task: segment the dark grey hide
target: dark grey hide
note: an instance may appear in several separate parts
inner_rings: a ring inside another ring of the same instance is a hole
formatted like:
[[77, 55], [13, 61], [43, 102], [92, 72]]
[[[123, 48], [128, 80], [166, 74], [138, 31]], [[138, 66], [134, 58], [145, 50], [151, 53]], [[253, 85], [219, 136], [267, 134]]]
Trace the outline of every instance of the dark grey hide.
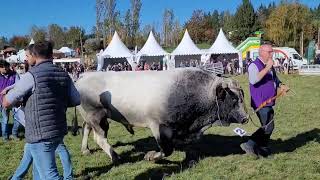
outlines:
[[107, 141], [107, 132], [109, 127], [107, 118], [117, 121], [123, 124], [130, 133], [133, 134], [133, 126], [150, 128], [159, 146], [160, 151], [151, 151], [146, 154], [145, 159], [150, 160], [158, 160], [164, 157], [171, 155], [176, 145], [183, 143], [189, 143], [200, 137], [206, 129], [212, 126], [215, 122], [219, 121], [219, 124], [228, 125], [231, 123], [243, 123], [247, 121], [247, 115], [244, 108], [243, 99], [243, 93], [237, 81], [229, 79], [218, 77], [199, 69], [193, 68], [187, 68], [183, 69], [176, 69], [171, 71], [153, 72], [149, 71], [143, 72], [94, 72], [85, 74], [79, 80], [76, 85], [81, 95], [81, 105], [79, 108], [81, 114], [85, 121], [82, 145], [82, 149], [83, 153], [88, 153], [87, 141], [89, 133], [93, 128], [94, 134], [94, 138], [99, 146], [111, 157], [112, 161], [116, 161], [119, 158]]

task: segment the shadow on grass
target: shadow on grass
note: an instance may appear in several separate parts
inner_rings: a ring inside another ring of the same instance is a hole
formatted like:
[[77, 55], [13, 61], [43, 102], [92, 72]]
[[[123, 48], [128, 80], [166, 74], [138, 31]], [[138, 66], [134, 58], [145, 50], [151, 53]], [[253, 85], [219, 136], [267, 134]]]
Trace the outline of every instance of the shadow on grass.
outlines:
[[[239, 146], [244, 140], [243, 138], [236, 136], [225, 136], [215, 135], [209, 134], [204, 136], [199, 142], [192, 145], [192, 149], [186, 152], [186, 159], [182, 162], [178, 164], [164, 164], [164, 166], [147, 170], [147, 171], [136, 176], [135, 179], [161, 179], [174, 173], [179, 173], [186, 169], [190, 168], [194, 164], [195, 164], [201, 159], [208, 157], [225, 156], [233, 154], [243, 154], [243, 153]], [[318, 128], [299, 134], [296, 136], [286, 140], [276, 139], [278, 140], [271, 140], [271, 145], [274, 154], [277, 154], [287, 152], [292, 152], [301, 147], [302, 147], [311, 141], [315, 141], [320, 143], [320, 129], [316, 129]]]
[[[201, 140], [189, 146], [184, 146], [183, 149], [179, 147], [175, 150], [186, 152], [186, 158], [181, 162], [167, 160], [165, 159], [156, 163], [158, 164], [162, 164], [162, 167], [152, 168], [136, 176], [135, 179], [161, 179], [174, 173], [179, 173], [193, 166], [200, 160], [207, 157], [227, 156], [234, 154], [244, 154], [238, 145], [243, 142], [249, 137], [242, 138], [237, 136], [225, 136], [209, 134], [203, 136]], [[313, 129], [286, 140], [276, 139], [278, 140], [271, 140], [271, 146], [274, 154], [277, 154], [285, 152], [293, 152], [298, 148], [302, 147], [312, 140], [320, 143], [320, 129]], [[154, 150], [158, 147], [153, 137], [147, 137], [133, 142], [127, 143], [118, 142], [112, 147], [131, 145], [135, 147], [131, 150], [120, 154], [121, 160], [117, 165], [130, 162], [131, 163], [137, 162], [143, 160], [145, 153], [149, 151]], [[75, 177], [81, 177], [81, 179], [90, 179], [101, 175], [108, 172], [114, 165], [106, 165], [108, 166], [88, 168]]]

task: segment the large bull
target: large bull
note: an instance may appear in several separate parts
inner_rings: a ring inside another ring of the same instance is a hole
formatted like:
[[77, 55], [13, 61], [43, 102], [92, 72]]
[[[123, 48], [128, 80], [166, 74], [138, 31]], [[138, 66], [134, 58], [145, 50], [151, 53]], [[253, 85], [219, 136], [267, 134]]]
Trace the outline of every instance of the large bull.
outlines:
[[152, 71], [134, 72], [93, 72], [84, 74], [78, 81], [76, 85], [81, 97], [81, 105], [79, 109], [84, 121], [84, 130], [81, 150], [84, 154], [89, 152], [87, 142], [89, 133], [93, 128], [94, 134], [94, 138], [97, 143], [110, 157], [114, 161], [118, 160], [118, 156], [109, 144], [107, 140], [107, 133], [109, 126], [107, 118], [122, 123], [131, 134], [135, 133], [131, 127], [145, 127], [150, 128], [161, 151], [151, 151], [146, 154], [145, 159], [150, 160], [158, 160], [164, 157], [171, 155], [175, 146], [180, 143], [187, 143], [200, 137], [200, 135], [214, 123], [218, 121], [224, 125], [232, 123], [243, 123], [247, 121], [247, 115], [244, 108], [243, 93], [237, 81], [230, 79], [218, 77], [213, 75], [208, 72], [194, 68], [187, 68], [168, 71], [156, 72]]

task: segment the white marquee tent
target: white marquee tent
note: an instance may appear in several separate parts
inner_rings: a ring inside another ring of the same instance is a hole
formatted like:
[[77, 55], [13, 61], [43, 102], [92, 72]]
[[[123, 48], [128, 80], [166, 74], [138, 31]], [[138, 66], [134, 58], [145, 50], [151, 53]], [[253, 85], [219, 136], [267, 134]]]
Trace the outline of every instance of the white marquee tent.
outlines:
[[[171, 53], [171, 57], [169, 65], [170, 68], [174, 67], [178, 67], [176, 65], [176, 61], [179, 63], [177, 64], [178, 66], [180, 61], [181, 63], [185, 58], [186, 60], [186, 56], [189, 57], [199, 59], [200, 57], [203, 53], [195, 44], [191, 38], [187, 30], [186, 30], [183, 37], [181, 41], [175, 50]], [[178, 61], [178, 58], [175, 56], [183, 56], [181, 60], [180, 57]]]
[[138, 52], [136, 56], [164, 56], [169, 54], [164, 50], [163, 49], [156, 40], [154, 36], [152, 31], [151, 31], [147, 40], [145, 44], [142, 49]]
[[146, 42], [140, 51], [135, 55], [136, 57], [137, 63], [139, 63], [141, 59], [141, 58], [146, 61], [158, 61], [158, 62], [164, 59], [164, 60], [169, 59], [168, 55], [169, 55], [159, 44], [155, 38], [152, 31], [151, 31], [148, 38]]
[[220, 29], [219, 33], [215, 41], [208, 51], [209, 52], [213, 54], [235, 54], [239, 53], [239, 51], [231, 45], [231, 44], [227, 39], [222, 29]]
[[75, 55], [75, 51], [72, 49], [68, 47], [63, 47], [58, 50], [66, 55], [64, 56], [71, 56]]
[[[107, 61], [111, 59], [126, 59], [133, 69], [134, 67], [134, 56], [121, 40], [117, 32], [115, 32], [113, 37], [107, 48], [101, 53], [99, 53], [99, 57], [105, 59], [107, 58]], [[100, 65], [101, 69], [97, 69], [97, 70], [101, 70], [103, 68], [104, 64], [105, 61], [102, 61], [98, 59], [98, 62], [100, 62]]]
[[205, 50], [204, 49], [205, 54], [216, 54], [214, 55], [223, 54], [232, 54], [236, 55], [236, 56], [239, 60], [239, 66], [241, 70], [242, 68], [242, 59], [241, 52], [236, 49], [228, 40], [225, 35], [222, 29], [220, 29], [219, 33], [215, 41], [211, 47], [209, 49]]
[[[17, 54], [17, 62], [19, 63], [23, 63], [26, 59], [26, 53], [24, 49], [21, 49]], [[34, 44], [34, 42], [33, 37], [30, 41], [29, 45]]]

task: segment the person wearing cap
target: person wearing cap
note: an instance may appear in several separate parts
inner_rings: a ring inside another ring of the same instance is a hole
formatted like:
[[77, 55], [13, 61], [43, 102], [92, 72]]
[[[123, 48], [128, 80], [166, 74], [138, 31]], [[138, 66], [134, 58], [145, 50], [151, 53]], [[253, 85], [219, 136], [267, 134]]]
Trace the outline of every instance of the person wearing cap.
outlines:
[[[2, 137], [5, 142], [9, 139], [9, 122], [8, 124], [9, 118], [9, 113], [11, 109], [12, 108], [7, 108], [2, 106], [2, 97], [6, 94], [8, 90], [12, 88], [14, 85], [19, 79], [19, 75], [15, 72], [10, 69], [10, 65], [7, 61], [3, 60], [0, 60], [0, 103], [1, 103], [0, 107], [2, 115], [1, 128]], [[12, 136], [10, 136], [11, 138], [15, 140], [19, 139], [18, 136], [18, 129], [20, 125], [18, 117], [15, 116], [15, 113], [13, 113], [14, 116], [13, 120]]]

